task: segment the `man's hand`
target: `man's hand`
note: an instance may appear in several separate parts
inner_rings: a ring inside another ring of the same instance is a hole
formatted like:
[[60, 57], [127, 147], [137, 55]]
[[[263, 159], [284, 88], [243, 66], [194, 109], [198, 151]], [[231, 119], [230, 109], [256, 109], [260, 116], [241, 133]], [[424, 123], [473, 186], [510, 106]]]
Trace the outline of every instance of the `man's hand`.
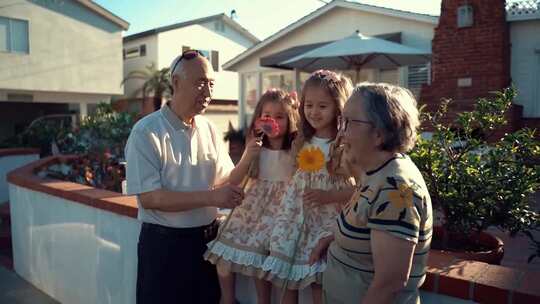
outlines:
[[320, 239], [318, 243], [312, 251], [309, 258], [309, 265], [312, 265], [318, 261], [325, 258], [327, 253], [328, 248], [333, 240], [334, 240], [334, 236], [332, 235]]
[[210, 199], [213, 206], [221, 208], [233, 208], [241, 204], [244, 197], [244, 192], [240, 187], [233, 185], [228, 184], [210, 191]]

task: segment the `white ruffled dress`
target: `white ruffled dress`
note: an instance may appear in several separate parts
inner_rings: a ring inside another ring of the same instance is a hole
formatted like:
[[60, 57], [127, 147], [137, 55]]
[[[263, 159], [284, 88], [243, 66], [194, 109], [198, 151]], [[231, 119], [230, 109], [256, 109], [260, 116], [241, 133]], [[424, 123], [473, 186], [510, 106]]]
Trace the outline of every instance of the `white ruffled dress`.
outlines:
[[269, 254], [270, 237], [276, 216], [280, 208], [281, 199], [294, 170], [294, 163], [288, 151], [262, 148], [259, 159], [259, 173], [257, 179], [251, 179], [246, 186], [244, 200], [241, 205], [235, 208], [230, 219], [221, 234], [219, 239], [208, 243], [208, 249], [205, 254], [205, 258], [213, 264], [226, 266], [233, 272], [238, 272], [250, 276], [261, 278], [265, 276], [263, 265]]

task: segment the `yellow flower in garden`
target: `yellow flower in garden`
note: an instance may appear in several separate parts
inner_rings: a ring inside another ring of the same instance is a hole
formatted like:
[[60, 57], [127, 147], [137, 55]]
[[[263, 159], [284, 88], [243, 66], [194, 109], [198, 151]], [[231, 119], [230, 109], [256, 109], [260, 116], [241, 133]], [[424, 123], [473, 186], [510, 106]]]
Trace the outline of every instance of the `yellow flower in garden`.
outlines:
[[323, 152], [317, 147], [304, 147], [298, 154], [297, 159], [298, 165], [300, 170], [307, 172], [316, 172], [323, 168], [325, 161]]
[[412, 207], [413, 203], [413, 189], [404, 183], [400, 184], [399, 183], [398, 189], [391, 192], [388, 195], [390, 201], [396, 208], [400, 208]]

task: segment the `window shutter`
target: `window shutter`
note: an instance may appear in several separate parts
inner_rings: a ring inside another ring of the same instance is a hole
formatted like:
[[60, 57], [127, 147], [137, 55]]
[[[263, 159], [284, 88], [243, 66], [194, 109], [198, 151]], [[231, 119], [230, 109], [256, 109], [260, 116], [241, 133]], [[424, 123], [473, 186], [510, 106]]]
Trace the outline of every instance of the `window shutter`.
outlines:
[[139, 55], [142, 56], [140, 57], [146, 56], [146, 45], [144, 44], [142, 45], [140, 45]]
[[219, 70], [219, 52], [217, 51], [211, 51], [211, 60], [212, 66], [215, 72], [218, 72]]
[[417, 98], [420, 97], [421, 89], [423, 84], [429, 84], [430, 80], [430, 75], [429, 77], [430, 69], [430, 64], [424, 64], [422, 65], [414, 65], [408, 66], [408, 76], [407, 87]]

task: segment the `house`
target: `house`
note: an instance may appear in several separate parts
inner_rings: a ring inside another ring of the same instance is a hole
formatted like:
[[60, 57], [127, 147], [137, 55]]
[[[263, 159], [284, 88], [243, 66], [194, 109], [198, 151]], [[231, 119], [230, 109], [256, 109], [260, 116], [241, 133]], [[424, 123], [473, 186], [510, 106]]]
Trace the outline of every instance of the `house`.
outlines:
[[472, 109], [475, 99], [489, 96], [491, 91], [499, 91], [512, 85], [517, 89], [518, 94], [507, 114], [508, 125], [496, 133], [495, 138], [506, 132], [511, 132], [523, 127], [540, 128], [540, 1], [466, 0], [443, 0], [440, 20], [436, 29], [432, 45], [433, 52], [432, 61], [432, 82], [423, 88], [421, 101], [433, 110], [439, 103], [441, 98], [451, 97], [454, 101], [450, 109], [452, 114]]
[[[207, 111], [207, 115], [211, 117], [221, 130], [226, 131], [229, 121], [236, 125], [237, 120], [238, 78], [237, 73], [224, 70], [221, 65], [260, 41], [237, 22], [224, 14], [219, 14], [207, 17], [174, 24], [153, 29], [124, 37], [123, 41], [124, 77], [133, 71], [145, 70], [149, 66], [153, 64], [158, 69], [169, 67], [174, 58], [187, 49], [199, 49], [208, 59], [214, 68], [216, 80], [213, 97], [213, 102]], [[125, 97], [139, 102], [130, 102], [129, 107], [131, 111], [142, 112], [141, 93], [136, 91], [143, 85], [144, 80], [128, 80], [125, 84]]]
[[[338, 0], [329, 3], [291, 24], [229, 61], [223, 67], [227, 70], [239, 72], [240, 111], [239, 122], [241, 126], [245, 126], [249, 121], [255, 105], [258, 99], [265, 90], [272, 87], [279, 87], [289, 91], [298, 90], [309, 74], [299, 70], [287, 70], [275, 68], [275, 62], [289, 58], [329, 42], [349, 36], [356, 31], [369, 36], [375, 36], [415, 48], [430, 52], [434, 30], [438, 22], [438, 17], [346, 1]], [[418, 94], [423, 84], [429, 82], [429, 65], [421, 65], [390, 69], [362, 69], [358, 80], [381, 81], [403, 85], [410, 88]], [[353, 71], [342, 71], [355, 79]]]
[[92, 1], [83, 0], [50, 1], [44, 0], [20, 1], [4, 1], [0, 7], [0, 141], [22, 131], [34, 119], [43, 115], [73, 113], [85, 115], [100, 102], [108, 102], [112, 96], [123, 95], [122, 80], [122, 31], [127, 30], [128, 23]]

